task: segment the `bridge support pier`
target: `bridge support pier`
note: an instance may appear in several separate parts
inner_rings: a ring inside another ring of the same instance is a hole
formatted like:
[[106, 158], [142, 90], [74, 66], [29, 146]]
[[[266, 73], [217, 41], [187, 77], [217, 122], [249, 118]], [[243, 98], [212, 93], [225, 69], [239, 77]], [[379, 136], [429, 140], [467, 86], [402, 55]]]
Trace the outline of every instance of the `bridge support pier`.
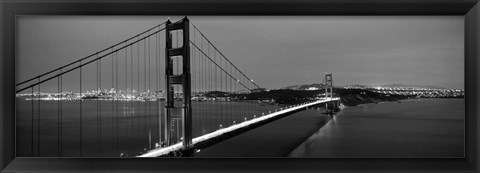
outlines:
[[331, 115], [335, 114], [334, 113], [339, 111], [340, 109], [340, 101], [331, 101], [333, 102], [328, 102], [325, 104], [326, 110], [326, 114]]

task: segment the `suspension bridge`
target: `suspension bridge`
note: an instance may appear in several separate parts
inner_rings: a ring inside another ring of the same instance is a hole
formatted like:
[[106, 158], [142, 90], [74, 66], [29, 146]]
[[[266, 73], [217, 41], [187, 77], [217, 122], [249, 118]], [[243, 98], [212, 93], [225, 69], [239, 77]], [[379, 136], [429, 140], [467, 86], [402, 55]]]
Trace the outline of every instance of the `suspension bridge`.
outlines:
[[16, 84], [17, 97], [25, 99], [17, 102], [18, 129], [16, 134], [24, 134], [27, 138], [17, 138], [17, 142], [22, 149], [16, 152], [21, 156], [126, 157], [159, 157], [178, 151], [192, 151], [198, 145], [286, 114], [319, 105], [325, 105], [325, 110], [333, 110], [339, 107], [339, 98], [333, 96], [333, 83], [332, 74], [325, 74], [325, 97], [306, 101], [300, 104], [285, 106], [279, 106], [266, 99], [252, 98], [252, 94], [265, 91], [226, 57], [190, 20], [186, 17], [173, 23], [169, 20], [116, 44], [70, 63]]

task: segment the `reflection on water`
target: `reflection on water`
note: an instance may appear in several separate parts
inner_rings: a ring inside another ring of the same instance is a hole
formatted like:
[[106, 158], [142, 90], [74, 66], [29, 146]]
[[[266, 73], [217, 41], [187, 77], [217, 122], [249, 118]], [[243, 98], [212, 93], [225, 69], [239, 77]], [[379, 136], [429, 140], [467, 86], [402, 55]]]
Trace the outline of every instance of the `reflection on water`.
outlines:
[[303, 143], [290, 153], [289, 157], [323, 157], [327, 158], [336, 157], [410, 157], [464, 157], [464, 118], [465, 112], [463, 99], [421, 99], [419, 100], [411, 100], [399, 102], [391, 102], [380, 104], [370, 104], [344, 109], [329, 122], [315, 133]]
[[335, 116], [331, 116], [331, 120], [327, 123], [321, 128], [313, 134], [304, 142], [293, 151], [291, 152], [289, 156], [292, 157], [304, 157], [302, 156], [306, 154], [304, 153], [308, 153], [310, 148], [315, 147], [314, 144], [317, 139], [328, 138], [332, 138], [335, 133], [333, 133], [337, 130], [336, 125], [336, 121], [337, 117]]

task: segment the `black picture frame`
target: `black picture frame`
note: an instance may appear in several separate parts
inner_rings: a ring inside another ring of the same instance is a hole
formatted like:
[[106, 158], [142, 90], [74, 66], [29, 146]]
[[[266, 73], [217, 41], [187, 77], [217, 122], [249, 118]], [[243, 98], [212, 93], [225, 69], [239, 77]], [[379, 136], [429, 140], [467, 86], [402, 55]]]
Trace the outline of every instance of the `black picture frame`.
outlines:
[[[0, 168], [1, 172], [51, 172], [55, 171], [66, 172], [74, 171], [79, 172], [106, 171], [153, 172], [271, 172], [320, 172], [385, 171], [454, 172], [478, 172], [480, 165], [480, 146], [478, 142], [480, 122], [478, 116], [479, 96], [480, 18], [480, 5], [477, 0], [274, 0], [205, 0], [201, 1], [191, 0], [161, 0], [157, 1], [149, 0], [138, 1], [134, 0], [101, 1], [77, 0], [62, 1], [58, 0], [0, 0], [0, 24], [1, 28], [0, 67]], [[411, 159], [345, 159], [264, 158], [158, 158], [105, 158], [15, 158], [15, 37], [15, 17], [19, 15], [465, 15], [465, 73], [466, 129], [465, 158]]]

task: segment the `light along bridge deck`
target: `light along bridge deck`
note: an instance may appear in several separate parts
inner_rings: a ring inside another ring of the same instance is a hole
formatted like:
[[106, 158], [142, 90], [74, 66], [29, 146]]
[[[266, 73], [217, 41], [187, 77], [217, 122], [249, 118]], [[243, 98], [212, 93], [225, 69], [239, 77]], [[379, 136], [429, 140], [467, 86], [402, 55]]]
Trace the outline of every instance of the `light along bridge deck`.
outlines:
[[[335, 101], [341, 100], [337, 97], [334, 98], [318, 100], [313, 102], [303, 104], [282, 110], [269, 114], [247, 121], [225, 128], [215, 131], [211, 133], [200, 136], [192, 139], [193, 146], [199, 143], [204, 142], [227, 133], [259, 123], [276, 117], [284, 114], [292, 112], [312, 106], [319, 104]], [[180, 150], [183, 148], [182, 141], [173, 145], [166, 147], [162, 148], [158, 148], [148, 151], [148, 152], [136, 157], [157, 157], [165, 155], [171, 152]]]

